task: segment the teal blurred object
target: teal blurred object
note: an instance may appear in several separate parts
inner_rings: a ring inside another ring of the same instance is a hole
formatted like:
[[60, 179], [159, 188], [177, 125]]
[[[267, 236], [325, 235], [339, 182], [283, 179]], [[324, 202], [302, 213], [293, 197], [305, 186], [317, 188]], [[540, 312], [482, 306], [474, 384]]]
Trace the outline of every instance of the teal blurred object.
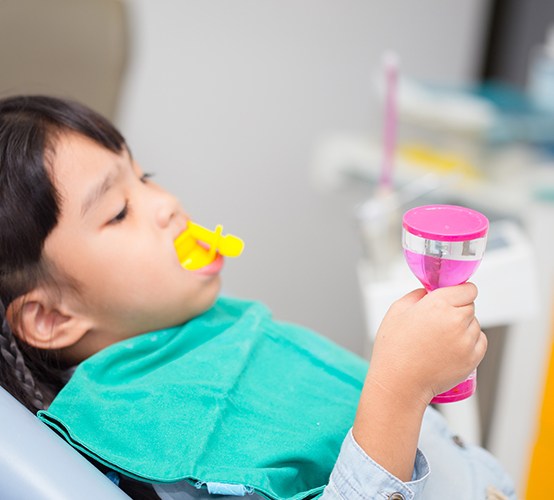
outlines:
[[472, 94], [483, 99], [493, 106], [495, 110], [496, 118], [488, 134], [488, 140], [494, 144], [500, 144], [512, 142], [521, 142], [540, 147], [546, 152], [554, 155], [554, 113], [548, 112], [538, 108], [527, 93], [514, 86], [498, 81], [488, 81], [468, 91]]
[[498, 81], [487, 81], [471, 90], [472, 94], [484, 99], [495, 107], [499, 111], [510, 114], [521, 114], [532, 113], [536, 111], [531, 101], [525, 92], [523, 92], [514, 86]]

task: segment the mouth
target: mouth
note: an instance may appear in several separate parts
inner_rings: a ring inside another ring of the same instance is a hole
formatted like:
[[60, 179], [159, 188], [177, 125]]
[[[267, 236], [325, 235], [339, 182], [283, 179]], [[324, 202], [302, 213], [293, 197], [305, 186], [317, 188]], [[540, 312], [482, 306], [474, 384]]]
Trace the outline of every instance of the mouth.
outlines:
[[220, 253], [216, 253], [214, 260], [205, 266], [194, 270], [188, 271], [196, 274], [207, 275], [215, 275], [219, 273], [223, 267], [224, 263], [224, 258]]
[[239, 238], [230, 234], [222, 235], [223, 226], [219, 225], [213, 231], [188, 220], [187, 227], [174, 241], [174, 246], [179, 260], [183, 268], [190, 271], [199, 272], [202, 274], [214, 274], [219, 272], [223, 265], [224, 260], [223, 256], [234, 257], [239, 256], [242, 252], [244, 245], [243, 241]]

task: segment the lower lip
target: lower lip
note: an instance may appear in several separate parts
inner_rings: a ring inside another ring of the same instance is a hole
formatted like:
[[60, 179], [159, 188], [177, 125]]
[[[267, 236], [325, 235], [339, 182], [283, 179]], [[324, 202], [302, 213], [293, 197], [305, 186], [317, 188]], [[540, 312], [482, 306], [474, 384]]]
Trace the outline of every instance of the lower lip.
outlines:
[[213, 275], [218, 274], [221, 270], [223, 266], [224, 262], [224, 258], [218, 253], [213, 261], [208, 265], [196, 270], [190, 272], [196, 273], [194, 274]]

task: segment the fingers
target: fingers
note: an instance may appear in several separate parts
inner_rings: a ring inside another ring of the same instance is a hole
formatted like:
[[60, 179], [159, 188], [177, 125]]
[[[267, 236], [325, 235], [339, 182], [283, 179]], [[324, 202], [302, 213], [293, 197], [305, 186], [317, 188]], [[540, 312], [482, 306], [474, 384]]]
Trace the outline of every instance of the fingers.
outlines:
[[478, 320], [475, 317], [470, 326], [471, 328], [475, 328], [477, 330], [475, 344], [474, 349], [479, 360], [479, 364], [484, 357], [488, 346], [488, 340], [486, 336], [482, 330]]
[[427, 295], [427, 291], [423, 288], [419, 288], [412, 291], [402, 297], [395, 302], [395, 307], [400, 312], [408, 308], [420, 300]]
[[475, 367], [484, 359], [488, 345], [488, 339], [481, 329], [479, 321], [474, 317], [467, 329], [468, 339], [470, 343], [468, 346], [472, 353], [472, 363]]
[[440, 294], [452, 305], [456, 307], [462, 307], [473, 303], [477, 297], [478, 293], [478, 288], [472, 283], [468, 282], [460, 285], [442, 288], [434, 291], [435, 294]]
[[467, 323], [468, 327], [470, 326], [473, 321], [476, 321], [475, 314], [475, 306], [474, 302], [471, 303], [466, 305], [460, 306], [458, 306], [456, 310], [457, 310], [463, 320], [467, 319]]

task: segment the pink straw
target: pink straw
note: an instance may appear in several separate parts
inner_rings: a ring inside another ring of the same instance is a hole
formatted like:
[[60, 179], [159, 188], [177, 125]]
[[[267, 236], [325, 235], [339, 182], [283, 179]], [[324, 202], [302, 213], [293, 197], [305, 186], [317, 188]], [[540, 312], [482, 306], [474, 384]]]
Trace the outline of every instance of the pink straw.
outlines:
[[384, 71], [385, 75], [385, 107], [384, 120], [383, 143], [383, 152], [381, 178], [379, 184], [381, 188], [391, 189], [392, 185], [392, 180], [396, 143], [397, 121], [397, 98], [396, 91], [398, 76], [398, 59], [395, 53], [386, 53], [383, 58]]

